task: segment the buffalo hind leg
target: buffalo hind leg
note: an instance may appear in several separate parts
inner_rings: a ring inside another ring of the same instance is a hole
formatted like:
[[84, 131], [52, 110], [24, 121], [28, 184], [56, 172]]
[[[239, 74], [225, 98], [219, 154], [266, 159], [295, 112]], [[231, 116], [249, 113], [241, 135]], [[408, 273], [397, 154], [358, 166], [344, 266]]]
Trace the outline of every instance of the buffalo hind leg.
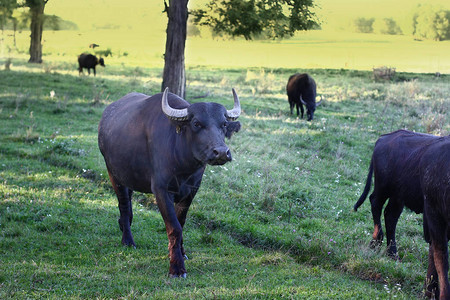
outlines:
[[437, 273], [434, 261], [433, 247], [432, 246], [430, 242], [429, 246], [428, 263], [428, 267], [425, 285], [425, 296], [431, 299], [434, 295], [437, 300], [439, 297], [438, 275]]
[[429, 249], [429, 263], [428, 267], [426, 283], [425, 287], [426, 287], [425, 293], [428, 298], [431, 298], [434, 293], [435, 299], [449, 299], [450, 295], [450, 288], [448, 278], [448, 271], [449, 267], [448, 260], [448, 247], [446, 241], [438, 240], [432, 240]]
[[118, 221], [120, 229], [122, 232], [122, 244], [128, 246], [136, 247], [131, 231], [131, 225], [133, 217], [132, 209], [132, 205], [131, 201], [132, 191], [126, 187], [117, 183], [113, 176], [109, 172], [109, 176], [114, 190], [117, 196], [118, 200], [118, 204], [120, 213], [120, 217]]
[[387, 255], [394, 259], [398, 259], [395, 235], [397, 222], [403, 210], [403, 206], [398, 204], [400, 202], [396, 199], [390, 199], [384, 211], [385, 225], [386, 230], [387, 246]]
[[[424, 217], [424, 230], [428, 230], [429, 235], [425, 237], [430, 239], [429, 258], [429, 264], [427, 273], [426, 290], [426, 296], [431, 297], [434, 291], [436, 299], [450, 299], [450, 288], [448, 278], [449, 263], [448, 260], [448, 237], [447, 233], [448, 229], [447, 224], [443, 218], [435, 213], [431, 212], [429, 208], [425, 206]], [[431, 224], [425, 224], [429, 222]]]
[[438, 295], [440, 299], [450, 299], [450, 289], [448, 277], [449, 264], [448, 261], [448, 242], [442, 240], [432, 241], [433, 251], [433, 259], [436, 271], [438, 275], [439, 285], [439, 294], [440, 295], [436, 294], [436, 298]]
[[383, 206], [387, 198], [381, 199], [383, 198], [378, 197], [376, 191], [375, 191], [370, 195], [371, 209], [374, 225], [374, 230], [370, 244], [369, 243], [370, 248], [375, 248], [381, 245], [383, 240], [384, 235], [383, 232], [381, 225], [381, 215]]

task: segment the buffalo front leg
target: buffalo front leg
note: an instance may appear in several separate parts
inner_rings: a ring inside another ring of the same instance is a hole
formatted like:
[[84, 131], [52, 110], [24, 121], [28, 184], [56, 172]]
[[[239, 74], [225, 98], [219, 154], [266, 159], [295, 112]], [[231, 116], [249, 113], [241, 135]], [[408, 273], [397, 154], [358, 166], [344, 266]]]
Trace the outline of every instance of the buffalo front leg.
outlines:
[[109, 172], [110, 179], [114, 190], [117, 196], [118, 200], [118, 205], [120, 213], [120, 217], [118, 221], [120, 229], [122, 232], [122, 244], [128, 246], [136, 247], [131, 231], [131, 225], [133, 217], [132, 209], [132, 205], [131, 201], [132, 191], [126, 187], [117, 183], [117, 181]]
[[[190, 192], [192, 193], [185, 199], [179, 202], [175, 205], [175, 209], [177, 218], [181, 226], [181, 228], [184, 228], [184, 226], [186, 219], [187, 213], [194, 197], [196, 193], [197, 189], [194, 190]], [[187, 256], [185, 250], [183, 246], [183, 237], [181, 240], [181, 251], [184, 258], [187, 259]]]
[[182, 227], [177, 217], [172, 196], [166, 191], [152, 187], [153, 192], [154, 191], [159, 209], [164, 221], [169, 242], [169, 255], [170, 259], [169, 276], [172, 277], [186, 277], [186, 271], [184, 263], [184, 258], [182, 252]]
[[290, 110], [290, 114], [292, 115], [293, 114], [293, 110], [295, 105], [295, 103], [289, 100]]
[[[176, 209], [177, 218], [180, 224], [182, 229], [184, 228], [185, 221], [189, 207], [190, 206], [183, 206], [179, 204], [175, 205]], [[186, 259], [188, 258], [186, 254], [185, 250], [183, 246], [183, 238], [181, 238], [181, 242], [180, 246], [181, 248], [181, 252], [185, 260]], [[170, 244], [169, 247], [170, 249]]]
[[297, 117], [299, 114], [299, 108], [300, 106], [301, 113], [301, 117], [303, 120], [304, 112], [304, 108], [302, 104], [301, 103], [297, 103]]

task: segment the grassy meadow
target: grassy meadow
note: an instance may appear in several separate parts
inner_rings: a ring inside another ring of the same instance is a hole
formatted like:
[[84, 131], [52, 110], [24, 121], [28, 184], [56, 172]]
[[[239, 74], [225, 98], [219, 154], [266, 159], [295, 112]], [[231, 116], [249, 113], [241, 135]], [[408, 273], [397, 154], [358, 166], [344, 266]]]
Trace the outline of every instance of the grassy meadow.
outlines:
[[[397, 230], [400, 262], [385, 257], [385, 245], [375, 251], [368, 246], [373, 228], [368, 200], [356, 214], [352, 209], [363, 188], [373, 145], [379, 135], [401, 128], [442, 135], [450, 134], [449, 109], [450, 77], [446, 75], [399, 73], [392, 82], [375, 82], [370, 71], [314, 69], [223, 68], [187, 66], [187, 100], [211, 92], [208, 98], [193, 101], [213, 101], [232, 107], [231, 86], [238, 90], [243, 109], [241, 118], [242, 130], [228, 142], [234, 157], [232, 162], [220, 167], [207, 167], [202, 185], [190, 209], [184, 231], [188, 276], [186, 280], [168, 279], [167, 239], [163, 222], [152, 195], [136, 194], [133, 203], [135, 216], [132, 228], [137, 249], [121, 247], [117, 202], [108, 180], [103, 160], [97, 146], [97, 125], [104, 107], [132, 90], [153, 95], [160, 90], [161, 68], [135, 67], [118, 64], [99, 69], [97, 76], [78, 76], [73, 61], [58, 57], [41, 65], [28, 65], [24, 59], [16, 58], [11, 71], [0, 70], [0, 298], [100, 299], [243, 298], [392, 299], [408, 299], [420, 297], [427, 267], [427, 244], [423, 241], [421, 216], [404, 209]], [[297, 71], [307, 71], [317, 80], [318, 90], [326, 99], [316, 112], [314, 121], [310, 122], [290, 116], [284, 89], [288, 76]]]
[[[396, 228], [400, 262], [386, 257], [385, 244], [375, 250], [369, 247], [373, 226], [368, 199], [357, 212], [351, 211], [364, 186], [373, 146], [379, 135], [402, 128], [439, 135], [450, 135], [450, 42], [415, 41], [407, 36], [387, 36], [337, 32], [330, 19], [326, 30], [296, 34], [292, 39], [277, 41], [212, 39], [203, 32], [201, 37], [188, 37], [186, 48], [187, 101], [215, 101], [231, 108], [233, 104], [231, 88], [235, 88], [240, 97], [243, 111], [240, 119], [243, 128], [227, 142], [232, 152], [233, 161], [222, 166], [208, 166], [200, 189], [189, 211], [184, 231], [184, 246], [188, 255], [186, 279], [168, 279], [169, 263], [165, 227], [152, 195], [136, 193], [133, 199], [134, 218], [132, 228], [137, 249], [122, 247], [116, 197], [110, 185], [103, 159], [97, 147], [97, 126], [105, 106], [132, 91], [155, 95], [161, 89], [166, 17], [161, 15], [164, 1], [152, 2], [150, 11], [146, 0], [93, 2], [61, 0], [48, 2], [46, 12], [76, 22], [80, 29], [75, 31], [45, 31], [43, 39], [43, 65], [28, 64], [29, 31], [17, 32], [15, 47], [11, 30], [0, 33], [0, 299], [199, 299], [412, 299], [421, 297], [427, 266], [428, 247], [422, 236], [422, 216], [405, 209]], [[325, 98], [311, 122], [290, 115], [285, 88], [288, 77], [297, 72], [308, 72], [316, 79], [319, 94]], [[87, 46], [92, 43], [100, 44], [99, 50], [111, 50], [112, 55], [105, 58], [106, 68], [98, 67], [96, 77], [78, 74], [76, 56], [83, 52], [94, 52]], [[347, 8], [353, 1], [321, 0], [324, 14], [351, 17]], [[371, 68], [380, 66], [396, 67], [397, 75], [390, 81], [374, 81]], [[387, 9], [370, 10], [359, 2], [359, 10], [380, 15]], [[94, 3], [95, 18], [82, 9]], [[395, 11], [407, 7], [396, 2]]]

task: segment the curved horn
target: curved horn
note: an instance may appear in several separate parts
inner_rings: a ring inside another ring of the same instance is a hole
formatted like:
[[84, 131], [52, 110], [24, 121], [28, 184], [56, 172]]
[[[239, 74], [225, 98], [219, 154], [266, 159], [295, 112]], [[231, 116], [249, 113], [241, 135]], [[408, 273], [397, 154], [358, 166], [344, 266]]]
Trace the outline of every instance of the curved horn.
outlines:
[[320, 105], [322, 103], [323, 99], [322, 95], [320, 95], [320, 101], [316, 103], [316, 107]]
[[301, 96], [300, 95], [300, 100], [303, 105], [307, 106], [307, 103], [303, 100]]
[[241, 112], [240, 102], [236, 92], [234, 88], [232, 88], [232, 92], [234, 97], [234, 108], [231, 110], [227, 110], [226, 114], [227, 118], [233, 121], [237, 119], [240, 116]]
[[162, 110], [166, 116], [170, 119], [178, 121], [183, 121], [187, 119], [188, 113], [187, 108], [181, 109], [175, 109], [171, 107], [168, 103], [168, 90], [167, 86], [163, 93], [162, 100]]

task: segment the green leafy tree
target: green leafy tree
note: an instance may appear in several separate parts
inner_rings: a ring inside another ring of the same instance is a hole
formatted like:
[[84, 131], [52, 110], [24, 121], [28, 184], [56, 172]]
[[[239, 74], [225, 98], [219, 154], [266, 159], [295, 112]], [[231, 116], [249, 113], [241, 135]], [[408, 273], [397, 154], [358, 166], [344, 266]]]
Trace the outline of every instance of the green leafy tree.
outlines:
[[[291, 36], [297, 31], [317, 28], [318, 21], [315, 15], [311, 10], [314, 6], [313, 0], [222, 0], [218, 1], [211, 1], [206, 5], [206, 9], [198, 9], [191, 12], [194, 17], [194, 24], [212, 27], [214, 33], [237, 37], [241, 36], [248, 40], [264, 33], [269, 38], [281, 38]], [[165, 11], [168, 16], [168, 22], [162, 90], [168, 87], [174, 93], [182, 97], [185, 97], [185, 74], [184, 55], [188, 14], [187, 4], [189, 0], [169, 0], [169, 4], [165, 3]]]
[[385, 18], [381, 19], [377, 19], [373, 24], [373, 31], [377, 33], [392, 35], [402, 34], [402, 32], [400, 28], [397, 24], [395, 20], [391, 18]]
[[194, 23], [211, 27], [214, 33], [218, 35], [226, 34], [233, 37], [237, 37], [241, 36], [248, 40], [258, 36], [263, 35], [269, 38], [283, 38], [292, 36], [296, 31], [317, 28], [319, 23], [315, 15], [310, 9], [314, 6], [312, 0], [299, 0], [295, 1], [279, 0], [252, 0], [248, 1], [242, 0], [224, 0], [220, 1], [210, 1], [207, 5], [207, 9], [199, 9], [192, 12], [194, 16]]
[[429, 39], [439, 41], [446, 40], [450, 39], [450, 11], [437, 7], [430, 5], [418, 5], [415, 10], [411, 15], [411, 21], [409, 24], [413, 26], [409, 31], [415, 38], [420, 39]]
[[353, 23], [354, 29], [354, 31], [361, 33], [373, 33], [373, 24], [375, 20], [374, 18], [367, 18], [359, 17], [361, 18], [356, 18]]
[[[44, 10], [46, 3], [47, 5], [48, 0], [0, 0], [0, 9], [4, 9], [9, 12], [9, 17], [11, 16], [13, 10], [19, 7], [29, 7], [30, 25], [30, 29], [31, 33], [30, 38], [30, 51], [29, 49], [30, 56], [29, 63], [42, 63], [42, 38], [44, 19]], [[17, 21], [16, 25], [20, 23], [17, 19], [13, 22]]]
[[450, 38], [450, 11], [441, 10], [437, 12], [436, 11], [436, 16], [434, 24], [435, 24], [436, 32], [436, 36], [438, 40], [449, 40]]
[[57, 31], [61, 29], [61, 18], [55, 15], [44, 15], [44, 29], [48, 29], [52, 30]]
[[6, 22], [7, 24], [8, 19], [11, 19], [14, 11], [18, 6], [17, 1], [15, 0], [0, 0], [0, 28], [3, 33]]

